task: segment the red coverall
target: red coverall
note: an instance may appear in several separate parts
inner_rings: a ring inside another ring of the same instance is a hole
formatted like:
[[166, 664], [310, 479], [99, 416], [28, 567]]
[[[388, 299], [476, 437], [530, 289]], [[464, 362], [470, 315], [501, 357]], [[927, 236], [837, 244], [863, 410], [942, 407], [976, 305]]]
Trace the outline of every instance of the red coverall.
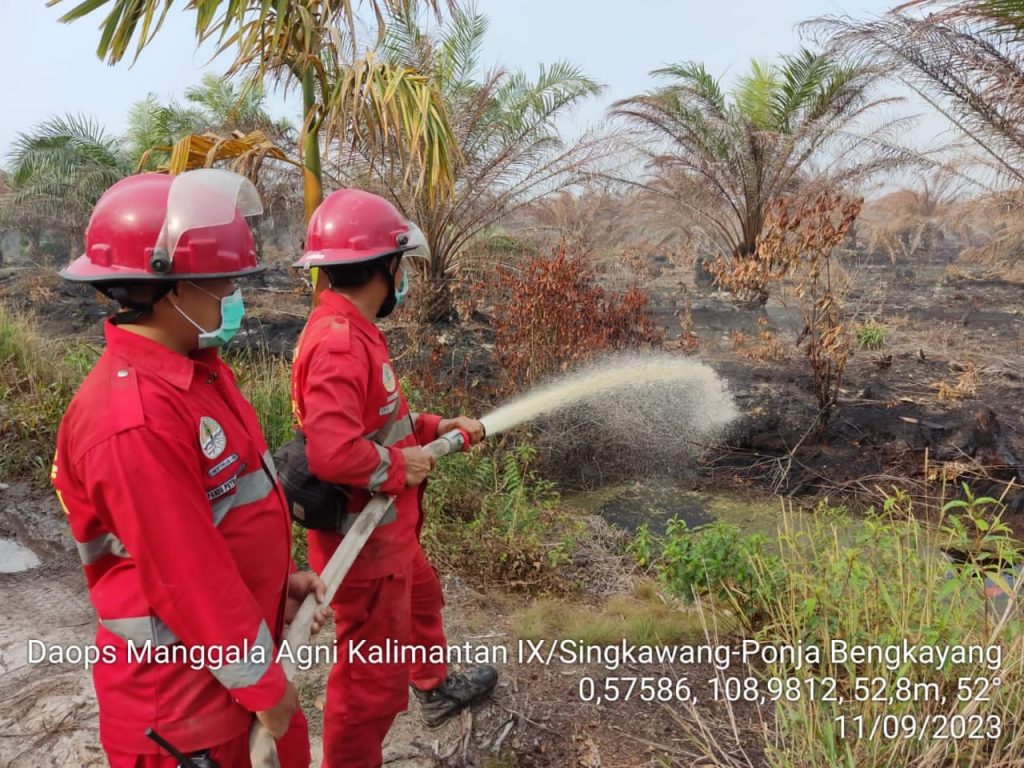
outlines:
[[[409, 683], [423, 690], [438, 686], [447, 677], [445, 664], [367, 663], [349, 650], [365, 640], [363, 659], [373, 646], [382, 647], [389, 643], [427, 648], [446, 647], [441, 614], [443, 602], [442, 588], [420, 545], [422, 486], [405, 488], [405, 463], [400, 448], [425, 444], [436, 438], [440, 416], [411, 413], [392, 367], [384, 336], [347, 298], [327, 290], [308, 321], [296, 349], [292, 380], [294, 414], [306, 437], [307, 463], [319, 479], [353, 488], [348, 510], [353, 518], [366, 505], [372, 490], [395, 495], [394, 509], [373, 532], [331, 604], [335, 613], [338, 659], [329, 676], [324, 717], [324, 768], [381, 766], [381, 744], [396, 715], [407, 707]], [[343, 537], [332, 532], [310, 531], [308, 535], [310, 565], [319, 573]]]
[[[112, 655], [92, 669], [100, 716], [100, 738], [112, 766], [176, 766], [143, 732], [150, 726], [185, 753], [211, 748], [222, 768], [250, 765], [246, 743], [254, 712], [271, 708], [285, 692], [286, 678], [276, 658], [275, 640], [280, 640], [291, 561], [289, 514], [255, 413], [239, 391], [231, 372], [212, 348], [186, 356], [107, 322], [107, 348], [72, 400], [59, 428], [52, 480], [71, 527], [99, 622], [95, 644]], [[299, 712], [278, 747], [283, 766], [307, 768], [310, 760], [305, 718]]]

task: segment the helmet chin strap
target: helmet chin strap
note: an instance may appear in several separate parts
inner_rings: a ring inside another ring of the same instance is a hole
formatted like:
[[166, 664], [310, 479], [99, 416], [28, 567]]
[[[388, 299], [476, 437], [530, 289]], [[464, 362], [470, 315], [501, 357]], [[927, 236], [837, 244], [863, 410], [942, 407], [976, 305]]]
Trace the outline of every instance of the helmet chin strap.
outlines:
[[151, 312], [155, 304], [170, 292], [177, 285], [173, 280], [155, 286], [149, 301], [140, 301], [132, 298], [126, 285], [118, 284], [111, 285], [101, 283], [93, 285], [98, 291], [112, 300], [122, 307], [112, 318], [112, 322], [116, 325], [136, 323], [143, 315]]
[[[386, 318], [393, 312], [398, 303], [397, 299], [394, 273], [390, 270], [388, 262], [394, 257], [394, 253], [381, 260], [381, 269], [384, 275], [388, 285], [388, 294], [377, 313], [377, 318]], [[402, 254], [398, 253], [398, 261], [395, 268], [397, 270], [401, 264]]]

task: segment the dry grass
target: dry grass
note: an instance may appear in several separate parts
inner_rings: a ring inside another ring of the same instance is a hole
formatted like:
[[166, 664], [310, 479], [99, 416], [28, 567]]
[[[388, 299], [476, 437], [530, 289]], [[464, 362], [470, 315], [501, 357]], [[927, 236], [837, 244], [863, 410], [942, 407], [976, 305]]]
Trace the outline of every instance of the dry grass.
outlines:
[[527, 639], [547, 639], [554, 638], [576, 640], [587, 644], [600, 645], [620, 643], [624, 640], [639, 645], [670, 644], [699, 637], [702, 633], [702, 622], [697, 610], [684, 608], [677, 600], [663, 596], [652, 582], [645, 580], [638, 584], [632, 594], [616, 595], [595, 606], [588, 606], [547, 599], [537, 601], [515, 618], [514, 629], [518, 636]]
[[968, 363], [957, 377], [954, 383], [950, 384], [944, 381], [938, 382], [932, 386], [937, 390], [937, 400], [942, 401], [955, 401], [976, 398], [980, 382], [980, 375], [976, 366], [972, 363]]
[[784, 360], [788, 358], [788, 354], [774, 332], [769, 326], [767, 319], [762, 317], [758, 319], [759, 331], [756, 339], [752, 339], [748, 334], [735, 329], [730, 331], [729, 336], [735, 352], [743, 358], [763, 362]]

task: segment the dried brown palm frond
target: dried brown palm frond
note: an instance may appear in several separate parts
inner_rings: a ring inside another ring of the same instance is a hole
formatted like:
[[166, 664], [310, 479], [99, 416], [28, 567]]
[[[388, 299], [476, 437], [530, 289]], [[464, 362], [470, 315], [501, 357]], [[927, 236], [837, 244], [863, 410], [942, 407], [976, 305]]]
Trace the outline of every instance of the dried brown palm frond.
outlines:
[[152, 152], [170, 152], [170, 159], [156, 169], [161, 172], [176, 174], [195, 168], [210, 167], [221, 161], [230, 161], [229, 168], [256, 181], [263, 164], [268, 158], [301, 168], [301, 163], [272, 142], [260, 130], [244, 134], [238, 130], [226, 136], [210, 132], [185, 136], [172, 146], [155, 147], [143, 154], [139, 165], [143, 168]]

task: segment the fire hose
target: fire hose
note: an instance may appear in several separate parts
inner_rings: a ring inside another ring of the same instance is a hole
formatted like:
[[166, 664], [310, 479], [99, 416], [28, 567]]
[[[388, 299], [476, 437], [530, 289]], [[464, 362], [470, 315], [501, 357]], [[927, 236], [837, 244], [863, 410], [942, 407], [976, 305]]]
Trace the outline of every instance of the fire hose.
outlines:
[[[325, 585], [324, 599], [319, 602], [314, 594], [307, 595], [285, 635], [283, 643], [292, 648], [305, 644], [309, 641], [312, 623], [315, 613], [330, 603], [356, 558], [375, 528], [393, 503], [393, 497], [385, 494], [375, 494], [359, 514], [355, 523], [346, 534], [319, 576]], [[280, 768], [275, 741], [269, 730], [256, 720], [250, 732], [249, 747], [252, 768]], [[443, 435], [424, 447], [425, 451], [436, 459], [462, 450], [466, 446], [467, 435], [457, 428]], [[293, 677], [296, 670], [292, 655], [286, 653], [280, 661], [289, 680]]]

